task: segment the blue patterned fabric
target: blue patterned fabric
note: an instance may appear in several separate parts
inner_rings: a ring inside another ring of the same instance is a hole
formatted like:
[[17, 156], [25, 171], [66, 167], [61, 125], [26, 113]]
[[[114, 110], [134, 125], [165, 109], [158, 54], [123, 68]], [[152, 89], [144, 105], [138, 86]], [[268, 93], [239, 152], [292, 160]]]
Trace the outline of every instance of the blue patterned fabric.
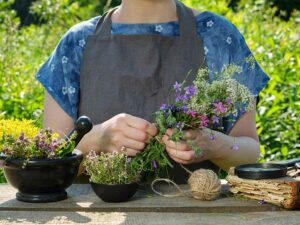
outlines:
[[[204, 48], [207, 65], [210, 71], [220, 71], [224, 65], [234, 63], [241, 67], [241, 72], [235, 75], [237, 80], [249, 88], [255, 98], [267, 83], [269, 78], [260, 67], [254, 58], [243, 37], [234, 25], [223, 17], [211, 12], [205, 11], [195, 17], [198, 35], [202, 37], [204, 42]], [[69, 116], [76, 120], [78, 111], [80, 79], [80, 66], [87, 37], [93, 33], [97, 22], [100, 17], [96, 17], [78, 24], [71, 28], [62, 38], [50, 57], [42, 66], [36, 75], [36, 77], [42, 84], [49, 93]], [[130, 24], [112, 23], [112, 34], [117, 35], [157, 34], [169, 36], [179, 36], [179, 26], [177, 21], [154, 24]], [[225, 131], [229, 131], [233, 124], [228, 122], [225, 126]], [[241, 116], [243, 112], [239, 112], [236, 118]], [[213, 73], [209, 75], [213, 78]]]

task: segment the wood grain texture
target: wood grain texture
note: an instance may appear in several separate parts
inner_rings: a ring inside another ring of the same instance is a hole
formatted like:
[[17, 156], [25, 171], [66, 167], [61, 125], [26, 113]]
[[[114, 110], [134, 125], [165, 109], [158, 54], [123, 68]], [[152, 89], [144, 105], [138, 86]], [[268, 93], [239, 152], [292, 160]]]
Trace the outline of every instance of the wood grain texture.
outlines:
[[[239, 198], [229, 197], [227, 195], [227, 185], [222, 185], [222, 195], [217, 200], [211, 201], [200, 201], [186, 196], [171, 198], [162, 197], [154, 194], [149, 190], [149, 186], [141, 186], [137, 194], [131, 199], [133, 200], [123, 203], [105, 203], [94, 194], [89, 184], [74, 184], [67, 190], [69, 197], [67, 200], [54, 203], [49, 203], [37, 204], [20, 202], [15, 199], [16, 190], [10, 186], [3, 183], [0, 187], [0, 211], [46, 211], [87, 212], [152, 212], [185, 213], [212, 213], [251, 212], [277, 211], [281, 208], [268, 204], [261, 205], [255, 200], [247, 200]], [[161, 186], [157, 187], [163, 192], [170, 191], [172, 188], [168, 186]], [[185, 190], [189, 187], [185, 186], [180, 187]]]

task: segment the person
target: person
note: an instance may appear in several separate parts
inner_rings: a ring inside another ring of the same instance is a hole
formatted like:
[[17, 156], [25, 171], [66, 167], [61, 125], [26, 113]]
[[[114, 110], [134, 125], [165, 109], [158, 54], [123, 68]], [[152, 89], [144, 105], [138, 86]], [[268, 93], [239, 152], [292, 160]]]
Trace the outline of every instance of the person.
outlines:
[[[91, 150], [108, 152], [117, 151], [133, 156], [144, 149], [149, 140], [157, 134], [157, 130], [150, 116], [164, 102], [171, 87], [177, 81], [182, 81], [188, 72], [192, 70], [190, 78], [193, 79], [199, 68], [205, 67], [212, 71], [221, 70], [223, 66], [231, 63], [240, 62], [241, 72], [235, 77], [238, 81], [247, 86], [255, 99], [270, 79], [260, 67], [253, 56], [241, 34], [233, 24], [223, 17], [209, 11], [199, 12], [186, 6], [181, 2], [173, 0], [122, 0], [121, 5], [105, 14], [80, 23], [71, 28], [62, 38], [52, 54], [35, 76], [46, 89], [44, 107], [44, 127], [51, 127], [62, 134], [68, 133], [74, 126], [74, 121], [81, 115], [86, 115], [92, 118], [94, 124], [93, 128], [81, 141], [77, 147], [86, 154]], [[193, 170], [200, 167], [227, 170], [232, 166], [256, 162], [260, 156], [259, 140], [256, 128], [255, 109], [235, 116], [236, 122], [232, 123], [228, 122], [224, 123], [225, 133], [214, 131], [215, 141], [210, 140], [211, 131], [207, 128], [202, 130], [186, 130], [186, 138], [194, 141], [204, 152], [200, 157], [195, 154], [185, 140], [175, 143], [169, 140], [172, 130], [168, 130], [163, 139], [168, 154], [175, 166], [182, 164]], [[174, 169], [174, 177], [180, 178], [185, 176], [183, 172]], [[252, 57], [252, 70], [248, 69], [250, 62], [243, 59]], [[232, 149], [233, 140], [238, 149]], [[213, 73], [208, 75], [213, 79]]]

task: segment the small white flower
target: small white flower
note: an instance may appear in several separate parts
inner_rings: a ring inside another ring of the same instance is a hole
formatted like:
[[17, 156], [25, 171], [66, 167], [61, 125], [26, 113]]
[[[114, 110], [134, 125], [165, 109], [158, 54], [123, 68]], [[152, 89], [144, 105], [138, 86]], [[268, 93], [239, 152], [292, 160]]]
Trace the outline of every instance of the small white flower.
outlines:
[[215, 23], [211, 20], [209, 20], [206, 24], [207, 27], [212, 27], [214, 24]]
[[65, 56], [63, 56], [62, 59], [62, 63], [64, 64], [68, 63], [68, 58]]
[[84, 39], [83, 39], [79, 41], [79, 46], [83, 48], [84, 47], [86, 43]]
[[37, 78], [39, 78], [41, 75], [39, 73], [34, 76]]
[[66, 95], [68, 92], [68, 88], [66, 87], [62, 87], [62, 91], [63, 95]]
[[232, 38], [231, 37], [227, 37], [227, 38], [226, 42], [230, 45], [232, 42]]
[[265, 47], [261, 46], [257, 48], [257, 52], [259, 53], [263, 53], [264, 52], [264, 48]]
[[156, 25], [155, 30], [155, 31], [160, 33], [161, 31], [162, 33], [163, 29], [162, 25]]
[[267, 54], [268, 58], [272, 59], [273, 57], [273, 56], [272, 52], [268, 52]]
[[205, 55], [207, 55], [209, 51], [209, 50], [205, 45], [204, 47], [204, 51]]
[[76, 90], [74, 87], [70, 86], [68, 89], [69, 94], [74, 94]]
[[55, 69], [55, 64], [52, 64], [50, 68], [50, 69], [52, 73]]

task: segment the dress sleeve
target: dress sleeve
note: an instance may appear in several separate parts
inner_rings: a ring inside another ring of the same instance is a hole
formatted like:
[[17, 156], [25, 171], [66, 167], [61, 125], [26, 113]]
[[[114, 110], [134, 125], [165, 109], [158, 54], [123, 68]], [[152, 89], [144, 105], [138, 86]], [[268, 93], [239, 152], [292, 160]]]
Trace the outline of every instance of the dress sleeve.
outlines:
[[41, 67], [35, 76], [38, 81], [42, 84], [47, 91], [68, 115], [74, 120], [76, 120], [77, 116], [79, 97], [79, 83], [80, 79], [79, 75], [80, 67], [81, 53], [81, 49], [84, 44], [84, 40], [78, 41], [76, 36], [71, 28], [62, 38], [51, 55], [45, 63]]
[[[228, 23], [229, 28], [227, 33], [223, 36], [223, 42], [228, 46], [229, 52], [229, 64], [235, 64], [240, 68], [238, 73], [234, 73], [234, 78], [249, 89], [253, 97], [258, 101], [259, 94], [261, 90], [265, 87], [270, 79], [269, 77], [263, 70], [259, 65], [249, 48], [243, 36], [238, 30], [232, 23]], [[238, 111], [237, 115], [232, 115], [225, 119], [224, 124], [224, 129], [226, 133], [229, 133], [234, 124], [245, 112], [245, 107], [243, 107]]]
[[231, 42], [235, 41], [237, 44], [231, 43], [234, 45], [230, 52], [230, 64], [235, 64], [241, 67], [241, 72], [236, 74], [235, 77], [239, 82], [247, 87], [250, 91], [254, 97], [258, 97], [260, 92], [267, 84], [270, 79], [269, 77], [263, 70], [259, 65], [249, 48], [244, 38], [233, 24], [232, 33], [232, 39], [229, 35], [226, 39], [226, 42]]

